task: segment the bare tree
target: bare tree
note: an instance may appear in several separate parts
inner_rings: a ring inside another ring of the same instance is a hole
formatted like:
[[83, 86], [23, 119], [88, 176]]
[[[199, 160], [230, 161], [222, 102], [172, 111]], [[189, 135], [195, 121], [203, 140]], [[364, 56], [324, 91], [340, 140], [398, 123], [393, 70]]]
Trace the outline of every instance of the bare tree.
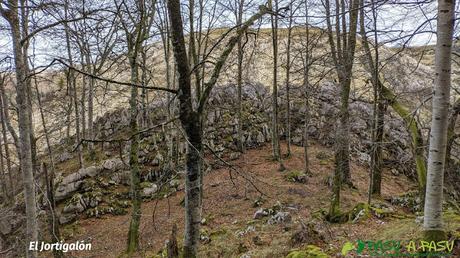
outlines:
[[453, 31], [455, 20], [455, 1], [449, 0], [438, 0], [437, 38], [435, 60], [435, 83], [433, 92], [432, 121], [430, 136], [427, 177], [424, 213], [424, 228], [425, 238], [430, 241], [438, 241], [445, 240], [446, 236], [442, 222], [443, 187], [444, 179], [445, 159], [447, 140], [448, 116], [449, 112], [451, 81], [451, 57], [453, 40]]
[[[336, 139], [335, 170], [333, 184], [333, 194], [330, 209], [328, 215], [328, 220], [335, 221], [340, 214], [340, 189], [343, 182], [351, 185], [349, 147], [349, 98], [353, 64], [355, 54], [356, 40], [357, 24], [360, 0], [352, 0], [349, 4], [349, 10], [345, 11], [347, 7], [344, 0], [340, 2], [336, 0], [335, 11], [335, 30], [336, 38], [334, 41], [334, 33], [331, 20], [331, 9], [330, 0], [325, 1], [326, 16], [328, 39], [330, 46], [332, 58], [341, 89], [341, 104], [339, 112], [339, 124], [337, 130]], [[348, 19], [345, 14], [348, 14]]]
[[[130, 67], [130, 82], [135, 85], [140, 82], [139, 73], [139, 67], [141, 66], [140, 57], [145, 40], [148, 38], [151, 25], [152, 25], [156, 1], [144, 1], [143, 0], [130, 5], [124, 2], [119, 3], [115, 2], [120, 7], [119, 16], [120, 22], [125, 34], [128, 51], [128, 59]], [[139, 111], [137, 106], [138, 104], [138, 87], [131, 87], [130, 108], [130, 119], [129, 126], [131, 135], [133, 135], [130, 145], [129, 163], [131, 170], [131, 198], [133, 203], [133, 207], [127, 242], [127, 251], [130, 255], [139, 248], [139, 229], [141, 214], [141, 206], [142, 200], [140, 182], [140, 174], [138, 156], [139, 149], [138, 118]]]
[[[25, 198], [26, 214], [27, 218], [26, 223], [26, 238], [27, 242], [38, 240], [38, 229], [36, 207], [36, 197], [35, 190], [32, 152], [31, 129], [31, 108], [29, 100], [32, 97], [27, 95], [30, 93], [30, 80], [28, 79], [27, 42], [23, 40], [28, 31], [28, 24], [23, 13], [19, 13], [27, 9], [25, 1], [21, 1], [9, 0], [8, 2], [0, 1], [0, 14], [8, 23], [10, 27], [13, 44], [14, 57], [16, 77], [16, 98], [18, 109], [18, 116], [20, 159], [20, 167], [23, 179]], [[27, 257], [36, 257], [35, 251], [27, 249], [26, 253]]]
[[188, 145], [186, 157], [185, 222], [184, 257], [196, 257], [199, 238], [199, 227], [201, 220], [201, 200], [202, 192], [201, 179], [202, 175], [201, 160], [201, 154], [203, 149], [202, 136], [202, 117], [210, 94], [229, 55], [244, 32], [257, 20], [269, 11], [267, 7], [261, 6], [259, 12], [254, 15], [241, 25], [236, 31], [236, 35], [230, 38], [222, 53], [215, 64], [214, 68], [209, 79], [204, 85], [203, 91], [198, 103], [198, 107], [194, 110], [191, 86], [191, 69], [187, 54], [185, 43], [184, 28], [181, 13], [180, 0], [169, 0], [167, 3], [168, 9], [168, 13], [171, 24], [171, 32], [174, 54], [178, 73], [179, 93], [178, 97], [179, 101], [179, 118], [183, 127]]

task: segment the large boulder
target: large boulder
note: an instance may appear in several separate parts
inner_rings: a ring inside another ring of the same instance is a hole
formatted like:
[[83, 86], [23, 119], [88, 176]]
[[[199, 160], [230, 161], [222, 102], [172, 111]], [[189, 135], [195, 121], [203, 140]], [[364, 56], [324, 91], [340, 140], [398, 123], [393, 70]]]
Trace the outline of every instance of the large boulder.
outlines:
[[63, 213], [80, 213], [89, 208], [92, 208], [97, 206], [102, 199], [102, 193], [98, 192], [99, 191], [96, 191], [92, 192], [87, 192], [83, 194], [76, 194], [68, 201], [66, 205], [63, 209]]
[[79, 190], [83, 183], [83, 181], [77, 181], [67, 184], [59, 184], [55, 192], [55, 196], [54, 196], [56, 201], [60, 201], [65, 199], [69, 197], [78, 190]]
[[102, 165], [102, 167], [106, 170], [113, 171], [117, 171], [122, 169], [125, 168], [125, 165], [123, 161], [119, 158], [114, 158], [106, 160], [105, 160]]
[[147, 197], [151, 197], [153, 194], [157, 192], [158, 188], [159, 187], [155, 184], [153, 183], [149, 183], [145, 182], [147, 183], [145, 187], [143, 188], [142, 197], [147, 198]]
[[90, 167], [80, 169], [80, 170], [65, 177], [57, 183], [57, 188], [55, 192], [55, 200], [60, 201], [65, 199], [69, 197], [81, 188], [84, 179], [90, 177], [94, 177], [98, 175], [102, 170], [102, 168], [98, 166], [88, 166]]
[[128, 185], [130, 184], [131, 176], [131, 172], [128, 170], [122, 170], [124, 171], [119, 171], [112, 174], [111, 173], [110, 180], [116, 183], [117, 184]]
[[74, 213], [61, 213], [63, 214], [58, 214], [58, 218], [59, 222], [61, 225], [70, 223], [76, 220], [76, 219], [78, 215]]
[[71, 199], [66, 205], [63, 209], [63, 213], [78, 213], [83, 212], [86, 208], [86, 206], [83, 199], [81, 194], [75, 194]]
[[4, 218], [6, 219], [1, 218], [3, 219], [0, 219], [0, 234], [5, 236], [10, 234], [12, 231], [12, 226], [8, 220], [8, 219]]

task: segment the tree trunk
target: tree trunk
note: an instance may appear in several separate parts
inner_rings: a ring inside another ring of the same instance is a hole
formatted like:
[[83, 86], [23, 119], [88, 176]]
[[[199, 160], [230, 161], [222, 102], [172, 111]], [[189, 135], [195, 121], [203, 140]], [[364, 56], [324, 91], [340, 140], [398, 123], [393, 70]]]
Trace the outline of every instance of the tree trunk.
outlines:
[[186, 166], [185, 201], [185, 234], [184, 241], [183, 256], [192, 258], [196, 257], [199, 240], [201, 216], [201, 193], [202, 189], [201, 182], [201, 173], [202, 134], [202, 117], [205, 111], [206, 104], [213, 88], [228, 57], [238, 40], [247, 29], [258, 19], [269, 11], [267, 8], [261, 7], [259, 12], [247, 20], [237, 31], [237, 35], [231, 38], [224, 49], [221, 55], [217, 60], [209, 80], [204, 86], [197, 110], [194, 110], [192, 102], [191, 77], [190, 70], [185, 44], [180, 4], [180, 0], [168, 0], [167, 4], [171, 26], [171, 35], [178, 76], [179, 91], [178, 95], [179, 103], [179, 118], [184, 130], [187, 143]]
[[[10, 154], [8, 144], [6, 120], [6, 112], [8, 112], [5, 108], [3, 97], [3, 95], [5, 94], [0, 94], [0, 118], [2, 129], [2, 134], [4, 141], [4, 146], [6, 165], [6, 172], [8, 173], [9, 185], [9, 189], [14, 196], [15, 192], [15, 188], [12, 176], [12, 169], [11, 165]], [[3, 83], [4, 82], [0, 81], [0, 90], [3, 93]]]
[[[239, 39], [237, 46], [237, 86], [237, 106], [238, 104], [237, 111], [237, 116], [238, 122], [237, 126], [238, 148], [241, 153], [245, 153], [245, 145], [243, 137], [243, 123], [242, 108], [243, 110], [242, 103], [242, 90], [243, 56], [243, 49], [241, 39]], [[241, 26], [243, 13], [244, 0], [238, 0], [238, 9], [236, 15], [238, 25]]]
[[[278, 76], [277, 78], [278, 72], [278, 15], [271, 15], [272, 36], [273, 58], [273, 68], [272, 103], [272, 138], [273, 152], [273, 156], [275, 160], [281, 163], [281, 153], [279, 139], [278, 116]], [[274, 0], [275, 6], [276, 10], [278, 5], [278, 0]]]
[[417, 177], [419, 186], [419, 190], [422, 196], [424, 196], [426, 181], [426, 161], [424, 153], [424, 144], [419, 125], [416, 120], [412, 117], [411, 113], [408, 108], [398, 101], [396, 95], [379, 80], [378, 84], [379, 83], [382, 90], [382, 96], [388, 103], [393, 109], [403, 120], [406, 126], [411, 137], [411, 149], [413, 154], [414, 160], [416, 167]]
[[183, 26], [179, 0], [169, 0], [168, 3], [169, 16], [171, 24], [171, 31], [172, 41], [178, 74], [179, 87], [181, 94], [179, 94], [179, 116], [182, 126], [185, 131], [188, 144], [186, 158], [185, 209], [185, 228], [183, 253], [184, 257], [196, 257], [197, 249], [199, 242], [199, 226], [201, 219], [201, 209], [200, 205], [201, 189], [200, 181], [201, 173], [199, 163], [201, 148], [201, 136], [200, 119], [197, 113], [193, 111], [191, 87], [190, 67], [188, 62], [183, 31]]
[[286, 65], [286, 130], [287, 152], [287, 157], [291, 156], [291, 114], [290, 91], [290, 83], [291, 61], [291, 38], [292, 34], [293, 12], [293, 7], [291, 3], [290, 10], [289, 22], [288, 26], [287, 45], [286, 54], [287, 58]]
[[[78, 146], [77, 151], [78, 151], [78, 155], [79, 167], [82, 168], [83, 166], [83, 160], [80, 142], [81, 138], [80, 125], [80, 115], [78, 106], [79, 106], [78, 100], [76, 79], [73, 69], [68, 69], [68, 78], [67, 82], [69, 89], [72, 93], [70, 95], [73, 100], [73, 109], [74, 107], [76, 133], [75, 134], [75, 142]], [[69, 61], [69, 65], [73, 68], [73, 59], [71, 50], [70, 37], [69, 27], [66, 22], [64, 27], [65, 31], [65, 34], [67, 53]], [[66, 0], [64, 4], [65, 17], [67, 20], [68, 8], [68, 1]]]
[[381, 193], [382, 165], [383, 167], [382, 156], [382, 149], [384, 129], [384, 115], [386, 111], [386, 106], [382, 94], [382, 85], [379, 78], [379, 57], [377, 32], [375, 3], [372, 0], [372, 11], [374, 22], [374, 36], [375, 46], [374, 50], [375, 54], [375, 62], [371, 53], [365, 28], [364, 19], [364, 3], [361, 1], [360, 29], [363, 47], [364, 48], [367, 67], [367, 69], [371, 75], [374, 94], [373, 116], [372, 123], [372, 142], [371, 157], [369, 189], [369, 198], [368, 202], [370, 203], [371, 195], [373, 194], [380, 195]]
[[1, 148], [2, 145], [6, 145], [6, 138], [4, 138], [1, 136], [0, 135], [0, 184], [1, 190], [3, 194], [3, 200], [8, 200], [9, 198], [9, 196], [6, 184], [5, 173], [3, 150], [3, 148]]
[[[48, 205], [48, 229], [51, 236], [51, 243], [58, 243], [61, 239], [57, 217], [55, 216], [56, 206], [54, 195], [54, 188], [53, 184], [54, 180], [54, 173], [52, 172], [49, 176], [46, 163], [43, 163], [42, 168], [42, 172], [43, 170], [45, 176], [46, 194], [49, 202]], [[57, 250], [53, 249], [53, 257], [58, 258], [64, 257], [62, 250]]]
[[304, 170], [305, 174], [310, 174], [309, 166], [308, 143], [308, 128], [310, 121], [310, 116], [309, 93], [309, 79], [310, 57], [310, 51], [309, 47], [310, 43], [310, 34], [308, 14], [308, 8], [307, 1], [305, 1], [305, 24], [306, 30], [305, 28], [306, 40], [306, 52], [304, 64], [304, 82], [303, 82], [305, 89], [305, 99], [304, 132], [303, 142], [304, 150], [304, 166], [305, 164]]
[[[132, 215], [128, 235], [127, 253], [130, 254], [137, 250], [139, 246], [139, 229], [141, 213], [141, 201], [142, 203], [141, 195], [140, 180], [138, 158], [139, 141], [137, 120], [138, 114], [137, 102], [138, 98], [138, 87], [131, 87], [130, 110], [130, 123], [129, 123], [131, 135], [134, 135], [131, 141], [129, 162], [131, 171], [131, 197], [133, 206], [132, 211]], [[138, 83], [138, 65], [136, 62], [136, 54], [132, 54], [129, 60], [131, 68], [131, 81], [134, 85]]]
[[[27, 60], [24, 59], [23, 45], [21, 43], [21, 38], [20, 19], [18, 14], [19, 8], [18, 1], [12, 1], [14, 5], [12, 5], [10, 10], [1, 12], [10, 25], [13, 43], [14, 59], [16, 71], [16, 98], [18, 113], [19, 141], [20, 169], [22, 173], [24, 189], [26, 212], [26, 243], [38, 240], [38, 231], [36, 207], [36, 196], [33, 172], [32, 151], [30, 119], [30, 110], [27, 93], [29, 92], [27, 81]], [[26, 257], [36, 257], [36, 252], [30, 250], [26, 244]]]
[[446, 155], [446, 159], [445, 164], [447, 173], [449, 173], [451, 169], [452, 162], [451, 155], [452, 148], [455, 140], [458, 136], [455, 132], [455, 128], [458, 116], [460, 113], [460, 99], [458, 99], [453, 105], [451, 113], [449, 117], [449, 122], [447, 132], [447, 138]]
[[[3, 84], [0, 83], [0, 92], [2, 100], [3, 115], [4, 119], [2, 119], [4, 125], [1, 125], [8, 129], [8, 131], [12, 137], [16, 148], [19, 150], [19, 140], [15, 130], [12, 125], [11, 122], [9, 114], [9, 105], [8, 100], [5, 89]], [[18, 151], [18, 156], [20, 156], [19, 153]], [[6, 129], [5, 132], [6, 134]]]
[[[331, 221], [335, 221], [340, 214], [340, 191], [342, 182], [352, 186], [350, 171], [349, 134], [349, 98], [352, 75], [355, 51], [356, 41], [357, 21], [358, 17], [360, 0], [354, 0], [349, 3], [348, 21], [349, 29], [347, 32], [346, 14], [344, 1], [336, 1], [335, 11], [336, 11], [336, 41], [335, 43], [331, 20], [331, 14], [330, 1], [326, 0], [325, 2], [327, 29], [328, 39], [335, 68], [341, 89], [340, 97], [341, 101], [341, 105], [339, 111], [339, 123], [337, 128], [336, 139], [335, 166], [333, 185], [333, 194], [331, 200], [331, 205], [328, 216]], [[342, 28], [340, 25], [340, 8], [342, 8], [341, 14], [342, 18]]]
[[38, 87], [38, 83], [36, 77], [34, 77], [34, 83], [35, 89], [37, 96], [38, 104], [40, 115], [41, 120], [43, 128], [43, 130], [46, 142], [48, 154], [51, 165], [52, 171], [51, 171], [54, 175], [55, 167], [54, 160], [49, 137], [48, 129], [46, 123], [45, 117], [39, 90]]
[[447, 140], [447, 134], [450, 94], [451, 82], [451, 58], [453, 31], [455, 16], [455, 1], [449, 0], [438, 0], [437, 40], [435, 58], [435, 70], [436, 74], [433, 97], [432, 108], [432, 121], [430, 137], [427, 180], [424, 213], [424, 228], [425, 238], [430, 241], [435, 241], [446, 240], [446, 237], [442, 222], [443, 184], [444, 178], [445, 156]]

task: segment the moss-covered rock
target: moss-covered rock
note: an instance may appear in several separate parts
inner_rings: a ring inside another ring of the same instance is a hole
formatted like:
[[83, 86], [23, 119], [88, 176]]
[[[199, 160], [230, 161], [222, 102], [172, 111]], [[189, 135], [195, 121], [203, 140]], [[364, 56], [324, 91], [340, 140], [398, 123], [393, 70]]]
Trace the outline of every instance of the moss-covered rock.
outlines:
[[294, 170], [289, 172], [284, 176], [287, 181], [291, 182], [302, 183], [306, 183], [307, 179], [307, 175], [301, 171], [297, 170]]
[[355, 223], [361, 221], [362, 219], [366, 219], [370, 217], [370, 207], [368, 204], [364, 203], [359, 203], [349, 212], [348, 213], [349, 221], [351, 221]]
[[410, 192], [405, 193], [402, 195], [393, 197], [389, 200], [391, 204], [400, 206], [410, 210], [412, 212], [414, 212], [421, 211], [423, 207], [422, 206], [422, 201], [420, 197], [420, 195], [418, 191], [412, 191]]

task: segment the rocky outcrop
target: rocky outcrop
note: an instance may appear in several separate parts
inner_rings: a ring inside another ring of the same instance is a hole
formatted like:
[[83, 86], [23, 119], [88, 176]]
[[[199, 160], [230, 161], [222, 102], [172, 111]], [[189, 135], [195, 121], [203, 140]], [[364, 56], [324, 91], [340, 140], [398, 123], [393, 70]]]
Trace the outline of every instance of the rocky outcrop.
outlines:
[[90, 177], [94, 177], [102, 171], [102, 167], [96, 166], [92, 166], [80, 169], [76, 172], [66, 176], [60, 179], [56, 179], [57, 187], [55, 191], [55, 200], [60, 201], [65, 199], [71, 196], [81, 188], [83, 184], [83, 179]]

